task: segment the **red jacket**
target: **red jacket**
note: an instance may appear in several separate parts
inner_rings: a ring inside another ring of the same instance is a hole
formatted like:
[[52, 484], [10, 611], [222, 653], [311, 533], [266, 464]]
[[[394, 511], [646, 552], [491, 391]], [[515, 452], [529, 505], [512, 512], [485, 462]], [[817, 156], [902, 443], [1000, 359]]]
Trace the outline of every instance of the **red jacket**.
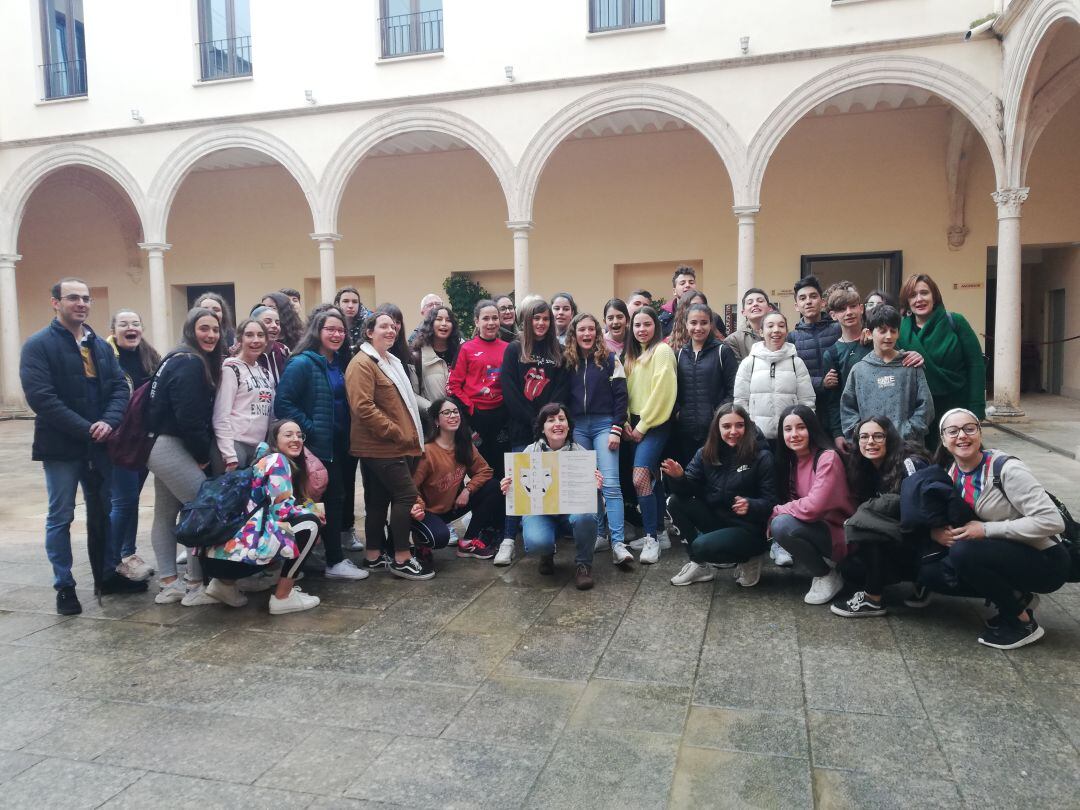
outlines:
[[447, 393], [456, 398], [472, 413], [476, 410], [492, 410], [502, 405], [503, 399], [500, 374], [507, 343], [499, 338], [489, 341], [475, 336], [461, 346], [447, 383]]

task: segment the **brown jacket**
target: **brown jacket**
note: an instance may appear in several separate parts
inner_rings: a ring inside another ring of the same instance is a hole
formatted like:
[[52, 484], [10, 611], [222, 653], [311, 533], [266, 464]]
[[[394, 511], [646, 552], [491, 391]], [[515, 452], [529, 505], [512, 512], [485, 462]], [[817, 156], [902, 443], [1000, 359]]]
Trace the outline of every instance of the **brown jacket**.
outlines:
[[471, 479], [464, 487], [473, 495], [493, 477], [493, 471], [474, 446], [472, 450], [472, 458], [468, 469], [457, 461], [453, 450], [446, 450], [433, 441], [425, 446], [424, 455], [413, 474], [413, 479], [418, 491], [417, 503], [427, 511], [440, 515], [448, 513], [454, 508], [455, 500], [461, 491], [466, 471]]
[[407, 406], [394, 383], [378, 366], [375, 360], [363, 352], [358, 352], [351, 361], [345, 373], [346, 393], [351, 413], [350, 452], [352, 456], [374, 458], [393, 458], [405, 456], [420, 456], [422, 452], [418, 434]]

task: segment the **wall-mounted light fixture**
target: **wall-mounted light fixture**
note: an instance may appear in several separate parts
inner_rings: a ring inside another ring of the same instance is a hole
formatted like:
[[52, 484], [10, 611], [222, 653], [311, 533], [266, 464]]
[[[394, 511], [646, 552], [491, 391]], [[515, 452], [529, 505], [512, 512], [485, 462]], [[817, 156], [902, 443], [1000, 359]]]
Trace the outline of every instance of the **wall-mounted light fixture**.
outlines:
[[508, 82], [514, 82], [514, 69], [512, 65], [507, 65], [504, 69], [505, 77]]
[[309, 104], [314, 105], [318, 103], [314, 96], [312, 90], [309, 89], [304, 91], [305, 101]]
[[740, 47], [741, 51], [744, 55], [748, 54], [749, 48], [750, 37], [745, 35], [740, 37]]
[[131, 109], [130, 114], [132, 120], [140, 124], [144, 123], [144, 119], [139, 110], [137, 109]]

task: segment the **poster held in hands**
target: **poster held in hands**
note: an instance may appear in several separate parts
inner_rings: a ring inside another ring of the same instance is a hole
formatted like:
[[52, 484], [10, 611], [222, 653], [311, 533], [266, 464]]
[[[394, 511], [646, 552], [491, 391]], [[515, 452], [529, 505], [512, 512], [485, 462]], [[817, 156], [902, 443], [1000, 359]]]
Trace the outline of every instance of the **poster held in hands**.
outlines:
[[506, 453], [504, 458], [511, 484], [506, 496], [506, 514], [519, 516], [594, 513], [597, 508], [596, 454], [594, 450], [567, 452]]

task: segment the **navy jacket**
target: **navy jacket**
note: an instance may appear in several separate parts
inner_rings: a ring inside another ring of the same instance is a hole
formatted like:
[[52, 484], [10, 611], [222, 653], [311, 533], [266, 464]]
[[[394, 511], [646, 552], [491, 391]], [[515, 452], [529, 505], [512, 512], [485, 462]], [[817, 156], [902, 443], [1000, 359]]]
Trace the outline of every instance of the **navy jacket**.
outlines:
[[127, 382], [111, 346], [86, 327], [87, 338], [97, 375], [96, 392], [85, 376], [82, 355], [73, 335], [55, 319], [50, 324], [30, 337], [21, 349], [20, 376], [25, 399], [36, 415], [32, 454], [33, 460], [82, 460], [89, 457], [92, 443], [88, 430], [94, 422], [103, 421], [115, 429], [120, 423], [130, 395]]
[[707, 339], [701, 351], [695, 354], [691, 343], [678, 350], [677, 357], [678, 389], [676, 403], [676, 423], [679, 433], [703, 443], [707, 435], [714, 412], [721, 404], [732, 401], [735, 378], [739, 363], [730, 347], [710, 335]]
[[[706, 464], [703, 458], [703, 448], [698, 450], [680, 478], [665, 477], [665, 482], [674, 493], [695, 496], [702, 499], [713, 511], [715, 516], [726, 526], [747, 528], [763, 532], [776, 502], [773, 457], [769, 450], [759, 447], [752, 463], [748, 465], [736, 465], [733, 450], [722, 444], [720, 449], [721, 464]], [[737, 516], [731, 509], [735, 496], [745, 497], [749, 503], [749, 510], [746, 516]]]
[[787, 340], [795, 345], [797, 354], [804, 362], [810, 375], [815, 392], [819, 397], [823, 389], [822, 383], [826, 372], [824, 354], [840, 338], [842, 331], [840, 324], [823, 315], [818, 322], [812, 324], [801, 320], [789, 335]]
[[334, 460], [335, 440], [335, 430], [340, 436], [349, 437], [349, 425], [336, 426], [335, 422], [333, 394], [328, 376], [328, 363], [325, 357], [311, 349], [297, 355], [293, 355], [287, 364], [275, 391], [274, 412], [277, 419], [289, 419], [297, 423], [306, 437], [305, 446], [321, 460], [327, 463]]
[[147, 418], [149, 429], [161, 435], [169, 435], [180, 439], [184, 447], [198, 464], [209, 463], [214, 438], [212, 420], [215, 391], [207, 380], [203, 361], [189, 348], [181, 348], [168, 353], [159, 366], [151, 386]]
[[625, 374], [613, 354], [609, 354], [604, 367], [599, 369], [593, 362], [585, 362], [582, 368], [575, 371], [569, 371], [569, 400], [567, 404], [571, 415], [575, 419], [586, 416], [610, 416], [613, 426], [617, 425], [621, 429], [627, 419], [628, 397]]

